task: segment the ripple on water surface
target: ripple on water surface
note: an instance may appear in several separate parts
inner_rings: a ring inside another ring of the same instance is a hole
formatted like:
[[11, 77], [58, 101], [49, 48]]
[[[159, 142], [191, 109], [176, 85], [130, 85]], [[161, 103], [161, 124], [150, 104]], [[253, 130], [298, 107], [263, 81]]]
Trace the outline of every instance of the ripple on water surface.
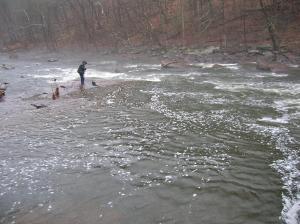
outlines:
[[[286, 82], [279, 83], [265, 80], [265, 74], [244, 80], [235, 64], [226, 66], [233, 72], [229, 77], [221, 74], [208, 76], [203, 72], [187, 74], [160, 72], [157, 66], [140, 65], [125, 65], [125, 74], [105, 72], [91, 70], [91, 77], [126, 79], [137, 80], [116, 86], [91, 90], [80, 96], [74, 94], [52, 104], [41, 112], [26, 109], [21, 117], [6, 120], [2, 125], [0, 140], [0, 200], [5, 202], [1, 204], [0, 221], [5, 223], [16, 220], [24, 214], [25, 220], [38, 220], [42, 218], [36, 214], [46, 214], [44, 219], [62, 221], [51, 216], [60, 210], [66, 214], [66, 221], [79, 216], [72, 213], [82, 211], [81, 218], [94, 217], [89, 219], [92, 223], [101, 220], [107, 223], [120, 219], [125, 223], [132, 223], [132, 217], [145, 223], [153, 223], [153, 217], [157, 223], [210, 223], [212, 219], [219, 223], [280, 223], [278, 217], [282, 209], [282, 218], [286, 223], [297, 224], [297, 212], [299, 212], [299, 143], [296, 135], [293, 131], [299, 122], [297, 97], [299, 93], [297, 84]], [[75, 78], [72, 70], [61, 70], [71, 79]], [[157, 74], [153, 72], [154, 68], [158, 70]], [[283, 206], [280, 202], [282, 193]], [[134, 72], [142, 72], [139, 76]], [[78, 203], [77, 207], [71, 205]]]

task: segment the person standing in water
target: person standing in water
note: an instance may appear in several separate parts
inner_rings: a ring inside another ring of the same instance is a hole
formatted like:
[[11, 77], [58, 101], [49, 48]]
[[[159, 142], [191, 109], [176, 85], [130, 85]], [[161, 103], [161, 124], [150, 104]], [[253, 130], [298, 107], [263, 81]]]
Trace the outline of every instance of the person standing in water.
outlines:
[[87, 64], [86, 60], [85, 62], [84, 60], [80, 66], [79, 65], [78, 72], [80, 76], [81, 82], [81, 90], [84, 86], [84, 82], [85, 80], [84, 78], [84, 74], [86, 70], [86, 67], [85, 67]]

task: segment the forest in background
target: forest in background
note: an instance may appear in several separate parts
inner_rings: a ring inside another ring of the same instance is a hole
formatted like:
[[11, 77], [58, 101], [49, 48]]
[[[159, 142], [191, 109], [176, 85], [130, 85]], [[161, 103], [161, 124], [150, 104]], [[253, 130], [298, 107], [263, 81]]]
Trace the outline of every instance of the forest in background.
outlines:
[[236, 51], [249, 49], [258, 46], [270, 46], [274, 52], [283, 49], [299, 54], [300, 50], [300, 0], [294, 0], [0, 0], [0, 48], [5, 51], [14, 50], [20, 48], [30, 48], [44, 46], [51, 50], [67, 47], [87, 47], [85, 46], [119, 48], [129, 46], [158, 46], [164, 48], [175, 46], [191, 46], [196, 47], [215, 46]]

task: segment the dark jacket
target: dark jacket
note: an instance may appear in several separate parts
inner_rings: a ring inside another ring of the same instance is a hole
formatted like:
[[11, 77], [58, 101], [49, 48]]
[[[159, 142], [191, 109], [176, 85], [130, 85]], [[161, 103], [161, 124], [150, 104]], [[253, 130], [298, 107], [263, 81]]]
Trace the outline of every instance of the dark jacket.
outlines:
[[84, 64], [81, 64], [79, 67], [77, 72], [81, 75], [83, 75], [84, 74], [86, 69]]

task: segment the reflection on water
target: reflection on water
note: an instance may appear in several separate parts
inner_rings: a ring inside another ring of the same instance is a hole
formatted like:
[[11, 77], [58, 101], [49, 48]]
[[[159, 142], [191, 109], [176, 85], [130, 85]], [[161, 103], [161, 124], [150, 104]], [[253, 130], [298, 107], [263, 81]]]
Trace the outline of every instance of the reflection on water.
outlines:
[[[30, 96], [50, 88], [48, 82], [55, 77], [60, 77], [60, 81], [72, 80], [78, 77], [70, 67], [37, 65], [38, 69], [26, 68], [26, 84], [22, 85], [17, 77], [11, 74], [11, 95], [0, 109], [1, 117], [0, 146], [0, 223], [278, 223], [299, 223], [299, 129], [299, 83], [289, 80], [290, 76], [271, 76], [265, 73], [253, 74], [245, 71], [235, 64], [223, 65], [227, 68], [217, 71], [210, 65], [184, 71], [170, 70], [160, 70], [157, 64], [120, 64], [121, 73], [112, 72], [107, 68], [117, 65], [116, 61], [102, 61], [95, 65], [87, 77], [120, 80], [107, 85], [103, 80], [101, 87], [68, 94], [57, 101], [51, 101], [44, 97], [24, 99], [24, 88]], [[35, 100], [46, 102], [48, 107], [41, 110], [35, 110], [29, 106]], [[28, 90], [26, 85], [40, 87]]]

